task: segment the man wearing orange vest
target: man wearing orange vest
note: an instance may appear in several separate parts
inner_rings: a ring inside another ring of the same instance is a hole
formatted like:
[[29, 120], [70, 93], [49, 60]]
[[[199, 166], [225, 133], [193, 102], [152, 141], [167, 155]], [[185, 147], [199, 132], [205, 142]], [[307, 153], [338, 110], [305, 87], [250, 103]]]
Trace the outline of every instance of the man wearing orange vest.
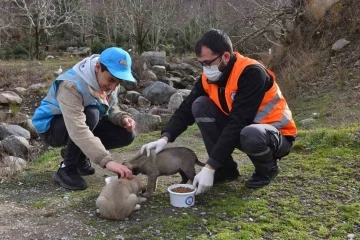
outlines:
[[227, 180], [235, 180], [240, 175], [236, 164], [231, 155], [236, 147], [247, 154], [255, 167], [255, 171], [250, 179], [244, 183], [248, 188], [258, 188], [266, 186], [281, 172], [277, 161], [289, 153], [296, 135], [297, 131], [291, 112], [276, 82], [275, 74], [255, 60], [242, 56], [237, 52], [233, 52], [231, 40], [226, 34], [219, 30], [214, 29], [205, 33], [196, 43], [195, 50], [198, 61], [203, 65], [203, 74], [196, 83], [190, 94], [181, 104], [162, 131], [162, 137], [158, 140], [141, 146], [141, 153], [146, 149], [148, 156], [150, 149], [154, 148], [156, 153], [160, 152], [168, 142], [173, 142], [189, 126], [196, 122], [201, 132], [209, 157], [204, 167], [195, 177], [193, 185], [198, 187], [196, 194], [200, 194], [209, 190], [213, 184]]

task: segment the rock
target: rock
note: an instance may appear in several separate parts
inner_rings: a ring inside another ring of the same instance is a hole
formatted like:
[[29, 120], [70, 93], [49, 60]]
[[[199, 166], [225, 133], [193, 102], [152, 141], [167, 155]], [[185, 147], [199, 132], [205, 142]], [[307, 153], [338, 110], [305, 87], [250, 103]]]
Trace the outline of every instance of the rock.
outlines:
[[174, 110], [178, 109], [182, 102], [183, 102], [183, 98], [181, 94], [180, 93], [177, 93], [173, 94], [170, 98], [168, 105], [168, 109]]
[[157, 76], [165, 76], [166, 74], [166, 70], [165, 66], [155, 65], [154, 65], [152, 69], [153, 69], [153, 71], [156, 75]]
[[142, 108], [149, 107], [151, 106], [151, 102], [145, 98], [141, 96], [139, 96], [138, 101], [138, 106]]
[[154, 107], [150, 109], [148, 113], [148, 114], [155, 115], [160, 115], [160, 116], [164, 114], [168, 114], [172, 115], [173, 113], [173, 111], [169, 109], [161, 108], [158, 107]]
[[147, 87], [142, 91], [142, 95], [152, 103], [167, 103], [172, 95], [175, 93], [176, 93], [176, 89], [164, 83], [158, 81], [153, 84]]
[[36, 139], [38, 137], [38, 133], [36, 131], [31, 119], [29, 119], [25, 120], [26, 121], [20, 123], [19, 125], [30, 132], [31, 139], [32, 138]]
[[128, 91], [130, 90], [134, 90], [136, 88], [137, 84], [137, 82], [126, 81], [122, 81], [121, 85]]
[[354, 65], [354, 67], [360, 67], [360, 60], [358, 60]]
[[344, 47], [350, 43], [351, 42], [345, 39], [341, 39], [337, 41], [333, 44], [332, 49], [332, 50], [337, 51], [339, 51]]
[[129, 107], [128, 106], [124, 104], [120, 104], [119, 106], [121, 110], [122, 110], [126, 111]]
[[7, 137], [1, 142], [5, 151], [12, 155], [19, 157], [27, 157], [30, 149], [30, 146], [27, 140], [23, 137], [12, 135], [8, 137]]
[[181, 73], [182, 72], [177, 71], [170, 71], [169, 74], [173, 77], [178, 77], [181, 78], [185, 76]]
[[158, 65], [165, 66], [166, 51], [158, 51], [160, 52], [153, 51], [149, 51], [147, 52], [142, 53], [142, 57], [149, 62], [150, 62], [151, 65]]
[[182, 79], [177, 77], [171, 77], [170, 79], [173, 83], [174, 88], [181, 89], [185, 89], [187, 86], [186, 82], [182, 81]]
[[2, 158], [0, 158], [0, 178], [3, 177], [9, 177], [13, 175], [22, 171], [26, 167], [27, 163], [24, 159], [18, 157], [10, 156], [6, 156]]
[[55, 56], [49, 55], [45, 58], [46, 62], [47, 60], [51, 60], [55, 58], [53, 57]]
[[119, 93], [121, 94], [126, 93], [127, 90], [126, 90], [124, 86], [120, 85]]
[[77, 50], [77, 47], [67, 47], [67, 50], [66, 51], [71, 53], [72, 52], [75, 50]]
[[349, 240], [353, 240], [355, 238], [355, 234], [348, 234], [347, 237]]
[[173, 87], [174, 84], [173, 83], [170, 79], [169, 77], [165, 76], [160, 76], [159, 79], [159, 81], [164, 83], [172, 87]]
[[131, 102], [132, 103], [137, 104], [138, 102], [138, 98], [140, 97], [140, 93], [139, 93], [135, 91], [127, 91], [125, 95], [125, 98]]
[[133, 116], [135, 116], [140, 113], [137, 109], [133, 108], [129, 108], [125, 111], [131, 114]]
[[26, 139], [30, 139], [31, 135], [29, 131], [20, 126], [16, 125], [4, 124], [5, 125], [0, 125], [0, 139], [4, 139], [9, 136], [13, 135], [23, 137]]
[[191, 75], [188, 75], [181, 81], [185, 82], [186, 85], [194, 85], [196, 81], [196, 78], [195, 77]]
[[18, 87], [14, 88], [14, 91], [21, 94], [22, 93], [26, 92], [26, 88], [21, 87]]
[[183, 97], [184, 99], [190, 94], [191, 90], [187, 89], [177, 89], [177, 93], [180, 93]]
[[153, 82], [155, 81], [143, 81], [141, 82], [140, 82], [138, 86], [140, 87], [138, 88], [142, 88], [142, 89], [147, 87], [155, 83]]
[[161, 117], [157, 115], [154, 115], [142, 113], [137, 113], [139, 114], [134, 115], [134, 120], [135, 120], [137, 124], [137, 127], [141, 133], [143, 131], [148, 131], [152, 126], [154, 124], [161, 122]]
[[22, 102], [22, 98], [14, 92], [10, 91], [5, 91], [0, 93], [0, 104], [21, 104]]
[[142, 75], [142, 78], [147, 81], [149, 80], [152, 81], [156, 81], [158, 79], [156, 74], [151, 70], [147, 69], [149, 70], [145, 70]]
[[34, 84], [28, 87], [28, 90], [35, 91], [46, 88], [47, 86], [46, 84], [42, 83], [37, 83], [39, 84]]
[[307, 118], [309, 119], [304, 119], [299, 122], [303, 125], [317, 121], [313, 118]]
[[182, 63], [178, 64], [171, 64], [171, 69], [173, 69], [175, 71], [180, 71], [184, 72], [184, 73], [189, 75], [193, 74], [194, 70], [194, 68], [189, 64], [185, 63]]

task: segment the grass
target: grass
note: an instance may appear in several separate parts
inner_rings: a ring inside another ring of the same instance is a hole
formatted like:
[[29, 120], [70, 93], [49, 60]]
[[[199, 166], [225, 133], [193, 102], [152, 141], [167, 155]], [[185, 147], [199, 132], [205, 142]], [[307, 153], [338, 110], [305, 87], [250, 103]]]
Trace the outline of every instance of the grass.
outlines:
[[[138, 212], [134, 213], [125, 223], [113, 221], [107, 221], [96, 216], [92, 218], [84, 217], [84, 223], [102, 232], [90, 239], [114, 239], [119, 235], [129, 238], [144, 239], [196, 239], [201, 240], [210, 238], [219, 239], [344, 239], [348, 234], [352, 233], [359, 238], [360, 226], [360, 198], [359, 194], [360, 184], [360, 125], [352, 125], [335, 129], [321, 128], [314, 130], [301, 130], [295, 143], [292, 153], [281, 161], [282, 172], [270, 186], [256, 190], [247, 189], [241, 181], [226, 183], [214, 186], [207, 195], [197, 196], [195, 206], [191, 208], [171, 208], [168, 203], [168, 195], [164, 186], [159, 186], [159, 193]], [[100, 189], [100, 184], [79, 192], [60, 192], [51, 197], [45, 196], [36, 196], [31, 204], [34, 209], [45, 209], [55, 207], [54, 201], [58, 201], [67, 195], [69, 199], [67, 205], [76, 211], [94, 211], [94, 203]], [[59, 158], [58, 149], [52, 149], [45, 153], [31, 164], [29, 170], [21, 175], [22, 182], [26, 182], [22, 187], [29, 188], [42, 182], [41, 175], [44, 179], [49, 169], [56, 169], [57, 165], [53, 158]], [[123, 149], [123, 151], [131, 151], [137, 149], [143, 144], [158, 137], [159, 132], [152, 132], [138, 136], [132, 145]], [[197, 127], [191, 127], [181, 136], [193, 142], [198, 131]], [[241, 170], [241, 174], [248, 178], [252, 173], [253, 169], [252, 165], [244, 165]], [[196, 146], [202, 145], [200, 138], [197, 143], [190, 146], [202, 151], [206, 150]], [[124, 229], [118, 230], [118, 224], [125, 224]]]

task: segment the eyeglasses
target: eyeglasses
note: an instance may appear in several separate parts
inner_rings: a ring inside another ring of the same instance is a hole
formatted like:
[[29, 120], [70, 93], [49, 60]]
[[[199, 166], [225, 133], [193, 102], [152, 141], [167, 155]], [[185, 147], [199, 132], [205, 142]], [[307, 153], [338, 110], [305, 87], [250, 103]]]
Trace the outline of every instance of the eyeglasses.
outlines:
[[220, 55], [215, 58], [216, 59], [210, 60], [206, 60], [202, 62], [201, 61], [197, 61], [204, 67], [211, 67], [211, 65], [214, 61], [222, 56], [223, 55]]

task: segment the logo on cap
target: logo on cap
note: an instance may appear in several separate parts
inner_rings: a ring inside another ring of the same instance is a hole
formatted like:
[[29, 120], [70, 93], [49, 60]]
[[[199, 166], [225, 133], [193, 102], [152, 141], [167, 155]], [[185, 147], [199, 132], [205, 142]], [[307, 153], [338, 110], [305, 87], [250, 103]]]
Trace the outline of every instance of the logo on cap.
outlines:
[[123, 59], [121, 59], [119, 63], [122, 65], [127, 67], [128, 65], [127, 61]]

